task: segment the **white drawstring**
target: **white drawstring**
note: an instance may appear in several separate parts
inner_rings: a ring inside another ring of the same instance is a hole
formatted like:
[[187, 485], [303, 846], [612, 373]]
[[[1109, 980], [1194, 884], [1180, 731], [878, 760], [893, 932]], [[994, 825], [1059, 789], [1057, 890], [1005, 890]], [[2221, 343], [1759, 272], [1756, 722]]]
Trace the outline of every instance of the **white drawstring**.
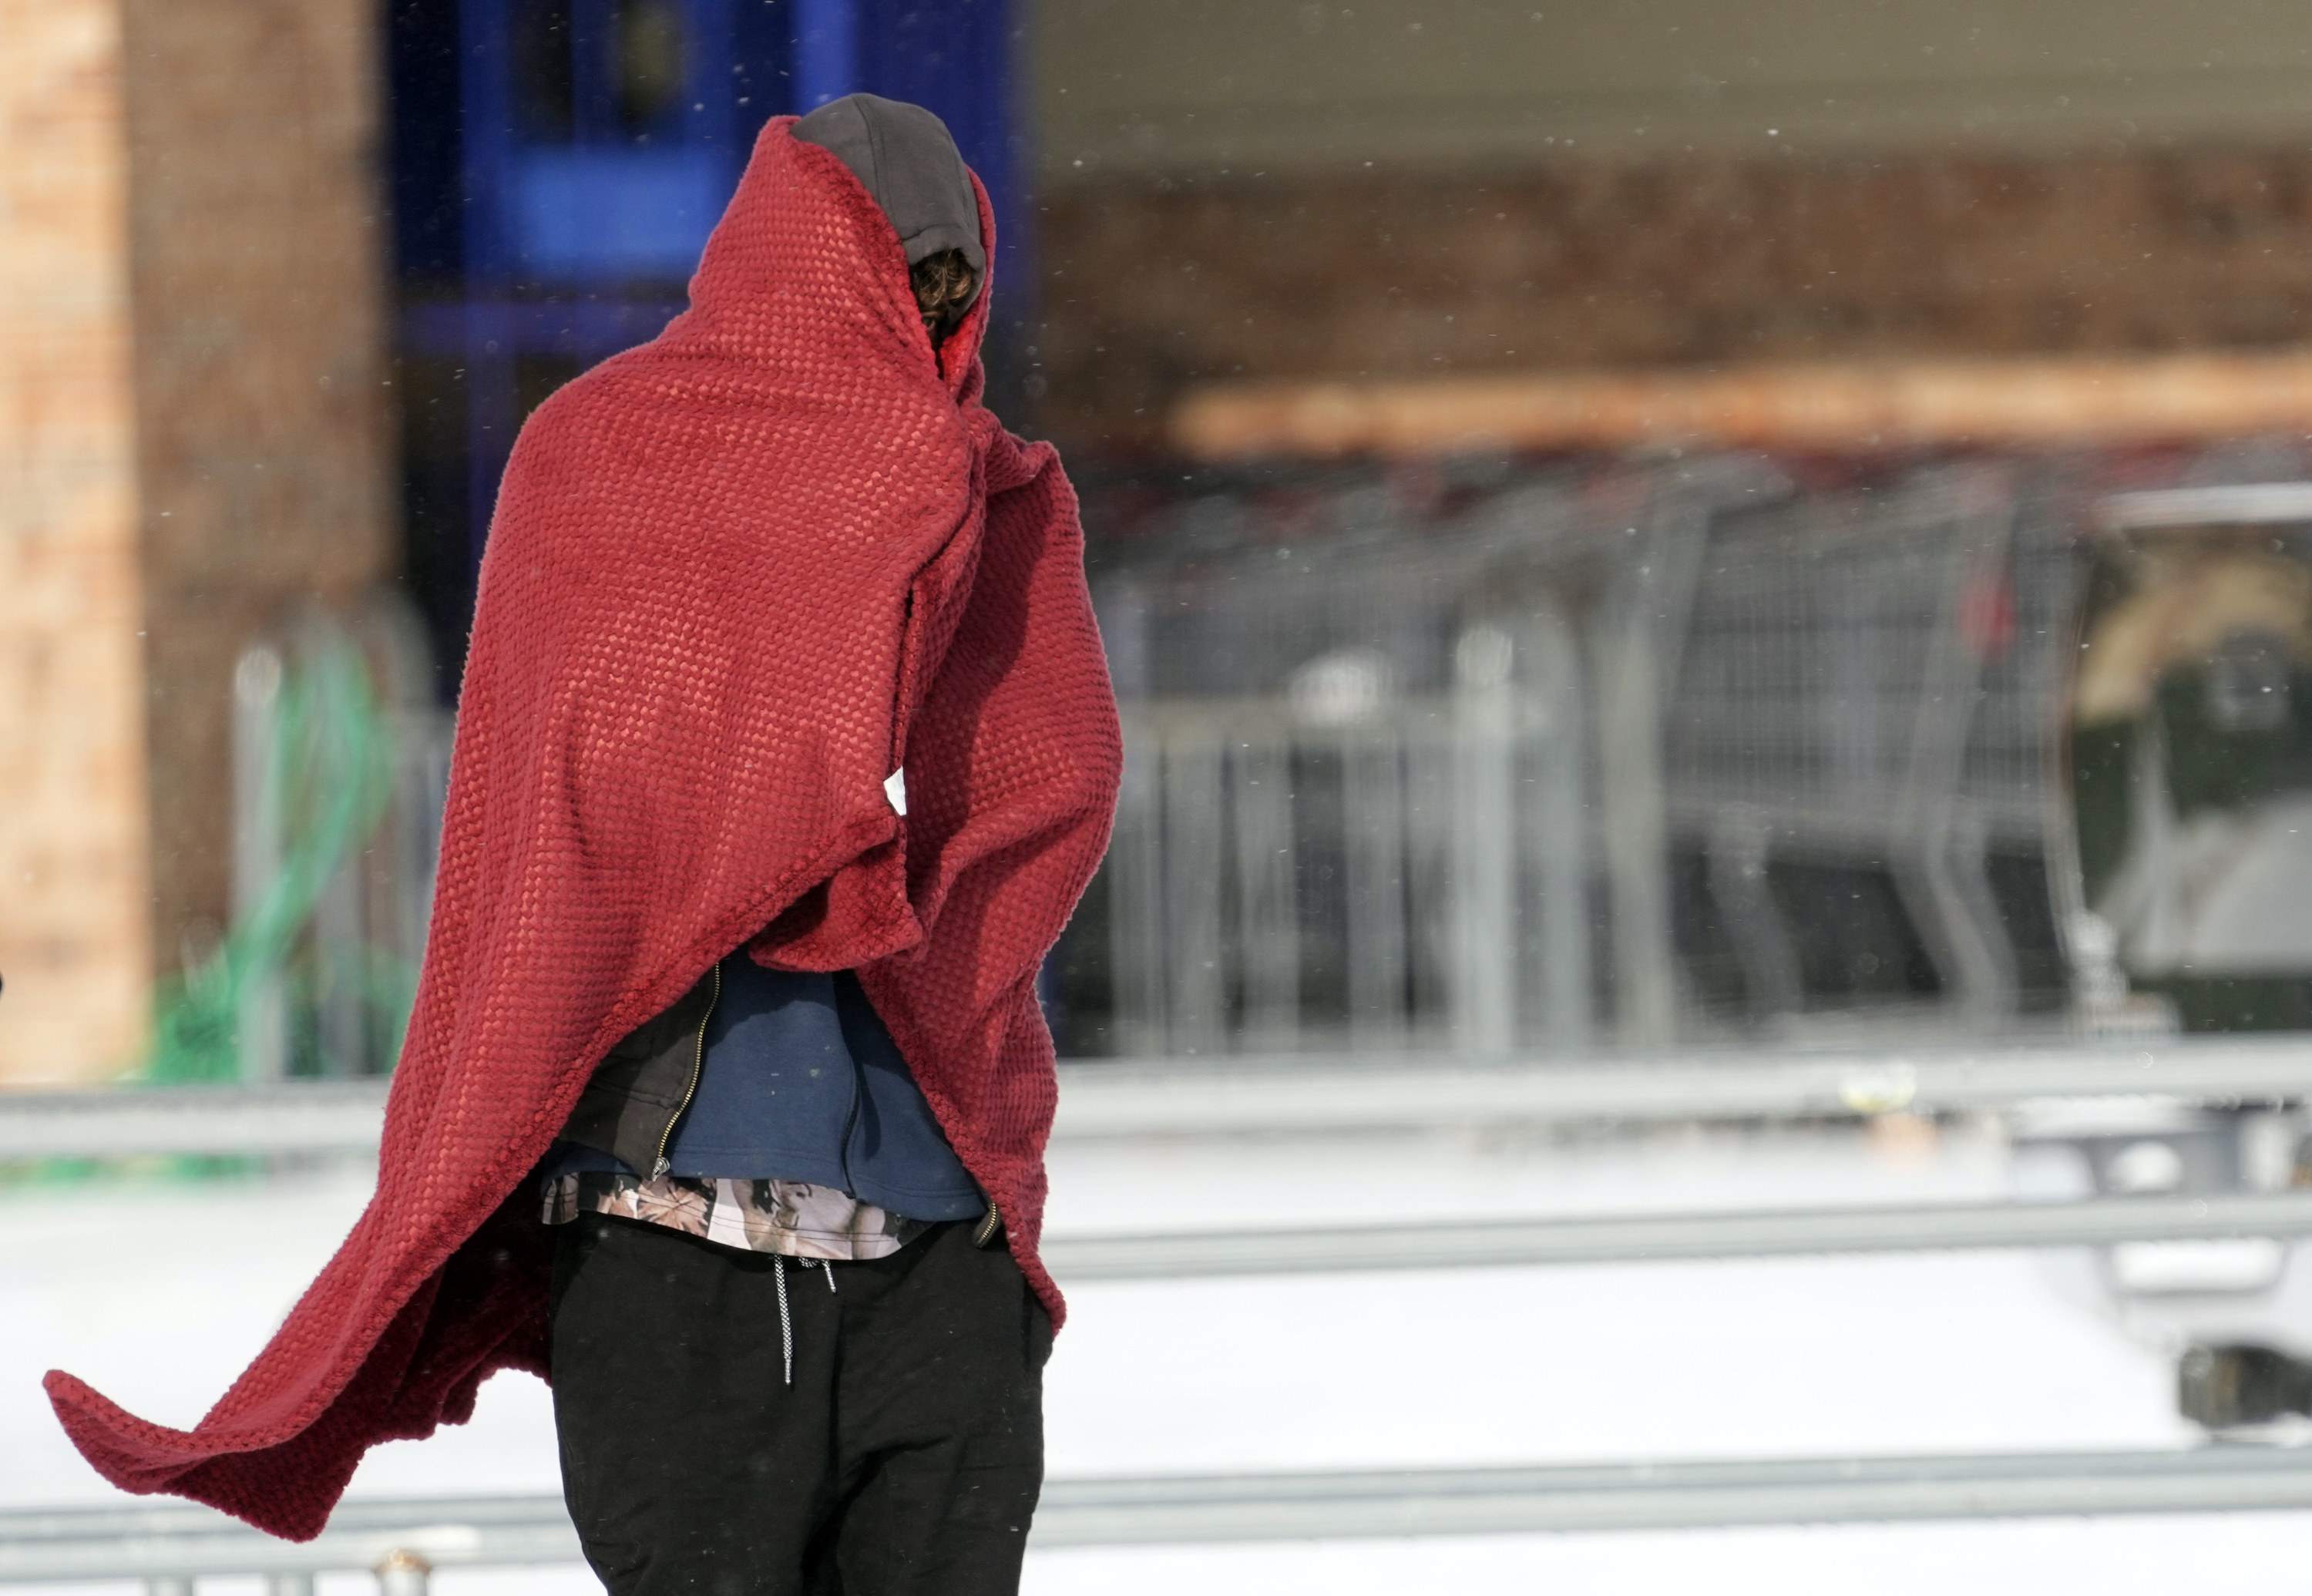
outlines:
[[793, 1338], [792, 1317], [784, 1277], [785, 1258], [784, 1254], [774, 1254], [775, 1287], [781, 1321], [784, 1384], [793, 1386]]
[[[791, 1388], [793, 1383], [793, 1330], [792, 1314], [784, 1277], [786, 1255], [775, 1252], [775, 1280], [781, 1320], [784, 1378], [784, 1383]], [[836, 1285], [830, 1260], [804, 1258], [798, 1260], [799, 1267], [808, 1269], [816, 1262], [822, 1270], [830, 1295], [836, 1293]]]

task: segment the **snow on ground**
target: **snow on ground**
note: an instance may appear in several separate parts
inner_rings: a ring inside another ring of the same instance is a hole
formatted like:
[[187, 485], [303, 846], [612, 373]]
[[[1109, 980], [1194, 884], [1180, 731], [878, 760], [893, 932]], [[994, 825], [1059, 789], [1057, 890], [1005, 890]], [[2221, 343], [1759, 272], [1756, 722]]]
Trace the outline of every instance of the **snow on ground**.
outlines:
[[[1082, 1288], [1047, 1377], [1050, 1469], [1056, 1475], [1851, 1452], [2166, 1446], [2193, 1439], [2173, 1413], [2170, 1365], [2056, 1301], [2023, 1255], [1975, 1254], [1109, 1284]], [[1272, 1593], [1710, 1589], [1718, 1592], [2088, 1592], [2108, 1596], [2248, 1586], [2302, 1560], [2312, 1514], [1055, 1551], [1030, 1557], [1031, 1596]], [[1064, 1145], [1054, 1154], [1053, 1229], [1070, 1232], [1691, 1207], [1968, 1199], [2003, 1189], [2003, 1152], [1987, 1136], [1664, 1134], [1576, 1142], [1481, 1135]], [[359, 1212], [366, 1178], [344, 1169], [241, 1183], [104, 1182], [0, 1192], [0, 1506], [109, 1499], [55, 1426], [37, 1383], [44, 1368], [65, 1365], [147, 1417], [188, 1425], [240, 1369]], [[542, 1386], [513, 1375], [491, 1382], [472, 1425], [373, 1451], [352, 1489], [375, 1495], [556, 1488], [550, 1413]], [[444, 1574], [442, 1596], [575, 1596], [595, 1587], [582, 1569]], [[323, 1596], [358, 1596], [366, 1580], [325, 1581]]]

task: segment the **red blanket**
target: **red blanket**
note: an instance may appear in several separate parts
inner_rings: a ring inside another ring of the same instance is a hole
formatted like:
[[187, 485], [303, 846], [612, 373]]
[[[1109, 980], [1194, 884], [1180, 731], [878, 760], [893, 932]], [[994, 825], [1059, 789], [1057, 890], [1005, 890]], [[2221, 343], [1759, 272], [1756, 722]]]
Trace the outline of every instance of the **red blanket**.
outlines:
[[[367, 1447], [467, 1419], [482, 1380], [507, 1366], [547, 1374], [546, 1238], [526, 1179], [606, 1049], [752, 935], [756, 958], [778, 968], [856, 969], [962, 1160], [1000, 1206], [1019, 1263], [1057, 1320], [1063, 1304], [1037, 1253], [1055, 1073], [1033, 979], [1103, 851], [1121, 762], [1114, 704], [1084, 583], [1076, 503], [1050, 447], [1013, 439], [980, 403], [986, 293], [935, 356], [913, 301], [899, 241], [874, 201], [833, 153], [790, 137], [784, 118], [769, 126], [691, 284], [692, 307], [659, 338], [574, 381], [537, 411], [512, 452], [483, 565], [427, 957], [387, 1115], [378, 1190], [349, 1236], [253, 1364], [191, 1432], [145, 1423], [61, 1371], [46, 1381], [61, 1423], [96, 1469], [127, 1491], [188, 1495], [293, 1539], [317, 1535]], [[885, 781], [904, 767], [906, 815], [896, 814]]]

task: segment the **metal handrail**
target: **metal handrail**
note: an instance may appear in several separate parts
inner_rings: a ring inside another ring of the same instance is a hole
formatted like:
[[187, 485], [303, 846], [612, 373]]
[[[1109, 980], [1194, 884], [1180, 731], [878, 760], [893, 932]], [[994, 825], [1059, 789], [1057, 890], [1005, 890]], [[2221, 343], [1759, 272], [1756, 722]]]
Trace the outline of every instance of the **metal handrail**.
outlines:
[[2312, 1236], [2312, 1193], [2290, 1191], [2124, 1197], [2091, 1200], [1625, 1214], [1383, 1225], [1046, 1237], [1040, 1254], [1055, 1276], [1071, 1285], [1093, 1281], [1412, 1268], [1556, 1266], [1836, 1254], [2110, 1245], [2123, 1242], [2233, 1241]]
[[[1697, 1463], [1052, 1481], [1032, 1542], [1044, 1548], [1169, 1541], [1559, 1531], [2062, 1514], [2312, 1509], [2312, 1456], [2225, 1447], [2193, 1452]], [[1182, 1066], [1070, 1065], [1064, 1075], [1078, 1135], [1289, 1128], [1322, 1130], [1506, 1118], [1712, 1118], [2010, 1107], [2053, 1096], [2147, 1095], [2208, 1101], [2278, 1101], [2303, 1097], [2312, 1049], [2285, 1041], [1781, 1058], [1567, 1066], [1521, 1061], [1247, 1061]], [[2312, 1193], [2234, 1193], [2088, 1201], [1583, 1216], [1472, 1223], [1048, 1238], [1046, 1259], [1071, 1281], [1397, 1267], [1478, 1267], [2312, 1235]], [[197, 1505], [0, 1512], [0, 1583], [144, 1579], [152, 1596], [189, 1596], [200, 1577], [261, 1574], [278, 1596], [309, 1596], [313, 1574], [368, 1567], [387, 1596], [421, 1596], [435, 1566], [574, 1562], [578, 1543], [557, 1497], [346, 1502], [317, 1540], [283, 1543]], [[340, 1082], [292, 1086], [0, 1097], [0, 1156], [22, 1155], [17, 1137], [46, 1130], [37, 1153], [349, 1150], [373, 1144], [383, 1083]]]
[[380, 1077], [269, 1084], [123, 1087], [68, 1092], [0, 1092], [0, 1159], [92, 1158], [178, 1154], [191, 1155], [373, 1153], [380, 1144], [389, 1081]]
[[2297, 1509], [2312, 1506], [2312, 1459], [2295, 1450], [2220, 1445], [2194, 1451], [1772, 1460], [1308, 1473], [1053, 1482], [1029, 1542], [1033, 1548], [1139, 1543], [1723, 1528], [1729, 1526]]
[[[2312, 1454], [2297, 1449], [2217, 1446], [2194, 1451], [1780, 1460], [1062, 1479], [1047, 1482], [1032, 1531], [1030, 1549], [1141, 1544], [1511, 1533], [1572, 1533], [1788, 1524], [2312, 1509]], [[281, 1584], [334, 1571], [377, 1570], [386, 1596], [421, 1596], [433, 1568], [578, 1562], [578, 1540], [557, 1495], [346, 1501], [320, 1538], [302, 1543], [277, 1540], [203, 1507], [183, 1505], [0, 1512], [0, 1584], [142, 1579], [156, 1591], [188, 1592], [197, 1578], [258, 1574]]]
[[[1481, 1056], [1444, 1053], [1237, 1056], [1217, 1059], [1084, 1062], [1064, 1064], [1055, 1138], [1358, 1131], [1496, 1122], [1738, 1120], [2000, 1110], [2053, 1097], [2157, 1096], [2202, 1103], [2280, 1102], [2312, 1098], [2312, 1038], [2147, 1039], [1930, 1049], [1659, 1055], [1572, 1060], [1548, 1054]], [[260, 1087], [188, 1087], [0, 1092], [0, 1158], [373, 1152], [379, 1140], [388, 1083], [372, 1079], [294, 1083]]]
[[1064, 1064], [1055, 1138], [1423, 1128], [1490, 1122], [1660, 1122], [1868, 1117], [1895, 1111], [1931, 1114], [1999, 1111], [2048, 1099], [2150, 1095], [2200, 1103], [2266, 1103], [2312, 1098], [2312, 1037], [2176, 1038], [1921, 1048], [1863, 1048], [1782, 1052], [1702, 1050], [1579, 1058], [1546, 1054], [1478, 1055], [1432, 1053], [1262, 1056]]

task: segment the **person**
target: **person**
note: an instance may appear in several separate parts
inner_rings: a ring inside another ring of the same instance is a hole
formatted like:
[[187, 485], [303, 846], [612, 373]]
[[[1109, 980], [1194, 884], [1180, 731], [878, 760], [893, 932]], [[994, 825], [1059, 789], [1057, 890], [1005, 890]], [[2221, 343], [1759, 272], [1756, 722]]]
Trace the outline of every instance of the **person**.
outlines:
[[366, 1446], [469, 1417], [480, 1381], [506, 1366], [550, 1377], [568, 1502], [588, 1559], [617, 1596], [1012, 1592], [1041, 1480], [1040, 1371], [1064, 1305], [1037, 1255], [1055, 1077], [1036, 976], [1104, 849], [1121, 768], [1116, 710], [1083, 579], [1075, 503], [1051, 449], [1013, 439], [980, 402], [993, 221], [943, 125], [924, 109], [857, 94], [766, 128], [692, 284], [692, 307], [652, 344], [604, 363], [541, 406], [517, 443], [493, 522], [463, 689], [427, 962], [389, 1107], [377, 1194], [346, 1242], [244, 1376], [191, 1432], [145, 1424], [60, 1371], [48, 1376], [52, 1404], [83, 1455], [123, 1488], [193, 1496], [292, 1538], [317, 1533]]
[[[1041, 1479], [1039, 1376], [1050, 1324], [1007, 1254], [983, 1255], [999, 1220], [958, 1159], [854, 975], [768, 970], [741, 948], [717, 964], [686, 997], [613, 1048], [566, 1122], [547, 1172], [544, 1221], [565, 1225], [552, 1285], [552, 1364], [565, 1494], [589, 1559], [611, 1592], [1012, 1591]], [[939, 350], [976, 296], [985, 266], [971, 181], [943, 124], [921, 108], [856, 93], [804, 116], [790, 135], [836, 153], [888, 215], [907, 257], [911, 290], [932, 349]], [[819, 1268], [828, 1291], [790, 1297], [789, 1260]]]

